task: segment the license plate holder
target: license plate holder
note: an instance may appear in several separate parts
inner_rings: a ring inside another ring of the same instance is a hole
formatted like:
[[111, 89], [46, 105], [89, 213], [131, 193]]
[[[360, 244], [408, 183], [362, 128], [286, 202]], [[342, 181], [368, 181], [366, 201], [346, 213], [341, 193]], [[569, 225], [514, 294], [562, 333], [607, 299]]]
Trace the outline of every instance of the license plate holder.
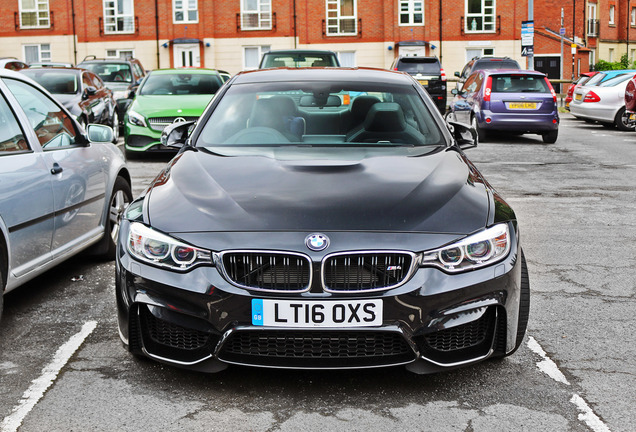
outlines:
[[535, 102], [509, 102], [508, 104], [508, 108], [511, 109], [517, 109], [524, 110], [537, 109], [537, 103]]
[[582, 95], [580, 94], [576, 94], [575, 96], [575, 100], [579, 101], [582, 100]]
[[342, 328], [365, 327], [376, 327], [382, 325], [383, 315], [383, 303], [382, 299], [364, 300], [312, 301], [298, 300], [252, 299], [251, 305], [252, 315], [252, 325], [259, 326], [295, 328]]
[[429, 83], [429, 81], [427, 80], [419, 80], [419, 83], [424, 86], [427, 86]]

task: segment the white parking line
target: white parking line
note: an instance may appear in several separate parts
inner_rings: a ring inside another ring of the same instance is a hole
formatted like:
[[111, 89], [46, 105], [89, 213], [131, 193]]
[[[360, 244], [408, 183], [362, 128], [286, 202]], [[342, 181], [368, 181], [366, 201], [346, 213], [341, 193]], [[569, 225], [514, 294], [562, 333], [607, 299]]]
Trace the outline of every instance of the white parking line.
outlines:
[[82, 329], [57, 350], [52, 361], [43, 368], [42, 373], [39, 377], [32, 381], [30, 386], [24, 393], [18, 405], [14, 407], [11, 414], [4, 418], [0, 426], [0, 432], [15, 432], [21, 425], [24, 419], [44, 395], [47, 389], [50, 387], [60, 371], [66, 364], [72, 355], [77, 351], [84, 341], [93, 331], [97, 325], [97, 321], [89, 321], [84, 324]]
[[[530, 349], [537, 354], [542, 357], [541, 361], [537, 363], [537, 368], [549, 376], [556, 381], [570, 386], [570, 384], [562, 372], [558, 368], [558, 367], [547, 355], [543, 349], [533, 337], [530, 336], [527, 344]], [[582, 397], [575, 393], [570, 400], [582, 413], [578, 416], [579, 420], [585, 422], [590, 429], [595, 432], [611, 432], [607, 425], [597, 416]]]

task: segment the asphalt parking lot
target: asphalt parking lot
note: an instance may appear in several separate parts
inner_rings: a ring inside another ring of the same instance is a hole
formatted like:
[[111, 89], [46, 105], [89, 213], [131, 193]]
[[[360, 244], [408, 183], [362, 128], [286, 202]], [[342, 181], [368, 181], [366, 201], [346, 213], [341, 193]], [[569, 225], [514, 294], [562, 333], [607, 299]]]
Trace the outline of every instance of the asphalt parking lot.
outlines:
[[[327, 430], [376, 431], [394, 430], [415, 431], [633, 431], [636, 423], [636, 319], [636, 273], [634, 269], [636, 230], [636, 132], [622, 132], [575, 120], [564, 113], [557, 144], [544, 144], [539, 136], [499, 137], [466, 152], [491, 183], [512, 204], [519, 220], [531, 284], [531, 309], [528, 333], [520, 350], [511, 357], [434, 375], [414, 375], [401, 368], [317, 372], [232, 367], [214, 376], [188, 372], [132, 357], [122, 349], [117, 332], [114, 291], [114, 264], [89, 257], [76, 258], [6, 295], [0, 335], [0, 431], [75, 431], [202, 430], [271, 431]], [[134, 195], [138, 195], [168, 159], [156, 157], [131, 160]]]

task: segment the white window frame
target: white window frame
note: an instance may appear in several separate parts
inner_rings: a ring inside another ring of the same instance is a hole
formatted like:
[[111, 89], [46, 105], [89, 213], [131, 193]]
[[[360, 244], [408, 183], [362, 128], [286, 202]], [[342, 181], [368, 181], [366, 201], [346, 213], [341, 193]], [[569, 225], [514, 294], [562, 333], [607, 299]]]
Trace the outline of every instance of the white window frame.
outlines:
[[630, 13], [630, 25], [632, 26], [636, 26], [636, 7], [632, 7]]
[[[336, 54], [342, 67], [357, 67], [357, 59], [356, 52], [354, 51], [337, 51]], [[347, 56], [352, 56], [353, 60], [353, 64], [343, 64], [343, 57], [346, 57], [344, 56], [349, 57]]]
[[[399, 2], [398, 20], [399, 26], [424, 26], [425, 21], [424, 18], [424, 0], [398, 0]], [[415, 15], [421, 15], [421, 22], [415, 22]], [[403, 21], [403, 17], [407, 17], [407, 21]]]
[[[135, 32], [134, 0], [103, 0], [104, 32], [106, 34], [131, 34]], [[130, 12], [119, 12], [117, 8], [119, 1], [130, 4]], [[119, 20], [123, 20], [123, 29], [119, 30], [117, 29]], [[108, 21], [112, 19], [112, 23]]]
[[52, 57], [51, 54], [51, 47], [50, 43], [36, 44], [26, 44], [22, 45], [23, 57], [28, 64], [26, 50], [27, 47], [38, 47], [38, 58], [35, 62], [50, 62]]
[[[243, 70], [251, 70], [258, 69], [261, 60], [264, 53], [268, 52], [272, 49], [270, 45], [265, 45], [261, 46], [257, 45], [250, 45], [248, 46], [243, 46], [242, 55], [243, 57], [242, 62], [243, 66]], [[258, 59], [255, 65], [247, 65], [246, 62], [247, 59], [246, 52], [249, 49], [257, 49]]]
[[593, 37], [598, 37], [598, 24], [596, 16], [597, 7], [597, 3], [588, 3], [588, 36]]
[[610, 5], [609, 8], [609, 25], [615, 25], [615, 5]]
[[[326, 36], [352, 36], [356, 35], [358, 30], [357, 5], [357, 0], [350, 0], [353, 5], [353, 15], [344, 15], [341, 5], [342, 2], [347, 0], [326, 0]], [[346, 21], [353, 21], [353, 31], [341, 31], [341, 24]]]
[[[110, 59], [122, 59], [133, 58], [135, 57], [133, 49], [106, 49], [106, 51], [105, 58]], [[113, 51], [117, 54], [115, 55], [108, 55], [108, 53]], [[122, 53], [130, 53], [130, 55], [128, 55], [122, 56]]]
[[[481, 6], [479, 13], [469, 13], [469, 2], [472, 0], [465, 0], [465, 16], [464, 31], [467, 33], [496, 33], [496, 0], [480, 0]], [[481, 18], [482, 28], [472, 29], [472, 21], [478, 19]], [[486, 26], [491, 26], [491, 29], [486, 29]]]
[[[51, 18], [49, 6], [49, 0], [32, 0], [35, 4], [35, 8], [27, 8], [24, 4], [25, 0], [19, 0], [20, 28], [24, 29], [43, 28], [50, 28], [51, 24]], [[37, 24], [31, 25], [24, 24], [23, 18], [23, 14], [35, 14], [35, 20]]]
[[[240, 4], [241, 8], [241, 30], [245, 31], [258, 30], [271, 30], [273, 27], [273, 17], [271, 0], [241, 0]], [[249, 3], [255, 3], [256, 7], [251, 6]], [[256, 24], [253, 24], [254, 16], [256, 19]]]
[[[173, 0], [173, 23], [177, 24], [198, 23], [199, 14], [198, 13], [198, 0]], [[177, 13], [181, 12], [182, 19], [179, 20], [177, 17]], [[190, 13], [195, 12], [195, 18], [193, 19], [190, 18]]]

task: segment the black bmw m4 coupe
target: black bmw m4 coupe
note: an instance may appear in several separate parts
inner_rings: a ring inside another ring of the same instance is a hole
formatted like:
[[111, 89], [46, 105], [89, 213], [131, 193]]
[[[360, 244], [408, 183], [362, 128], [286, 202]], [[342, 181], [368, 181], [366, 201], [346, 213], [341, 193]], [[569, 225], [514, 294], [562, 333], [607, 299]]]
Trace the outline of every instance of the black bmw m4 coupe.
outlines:
[[403, 365], [415, 373], [437, 372], [511, 354], [520, 346], [526, 330], [530, 300], [528, 273], [520, 242], [520, 230], [513, 210], [466, 157], [463, 150], [477, 145], [475, 132], [461, 123], [446, 123], [424, 89], [408, 74], [378, 69], [282, 68], [239, 73], [222, 87], [198, 121], [173, 124], [163, 131], [162, 142], [180, 149], [142, 195], [131, 203], [121, 224], [116, 264], [116, 289], [120, 337], [129, 352], [175, 366], [212, 373], [232, 365], [308, 369], [346, 369]]

